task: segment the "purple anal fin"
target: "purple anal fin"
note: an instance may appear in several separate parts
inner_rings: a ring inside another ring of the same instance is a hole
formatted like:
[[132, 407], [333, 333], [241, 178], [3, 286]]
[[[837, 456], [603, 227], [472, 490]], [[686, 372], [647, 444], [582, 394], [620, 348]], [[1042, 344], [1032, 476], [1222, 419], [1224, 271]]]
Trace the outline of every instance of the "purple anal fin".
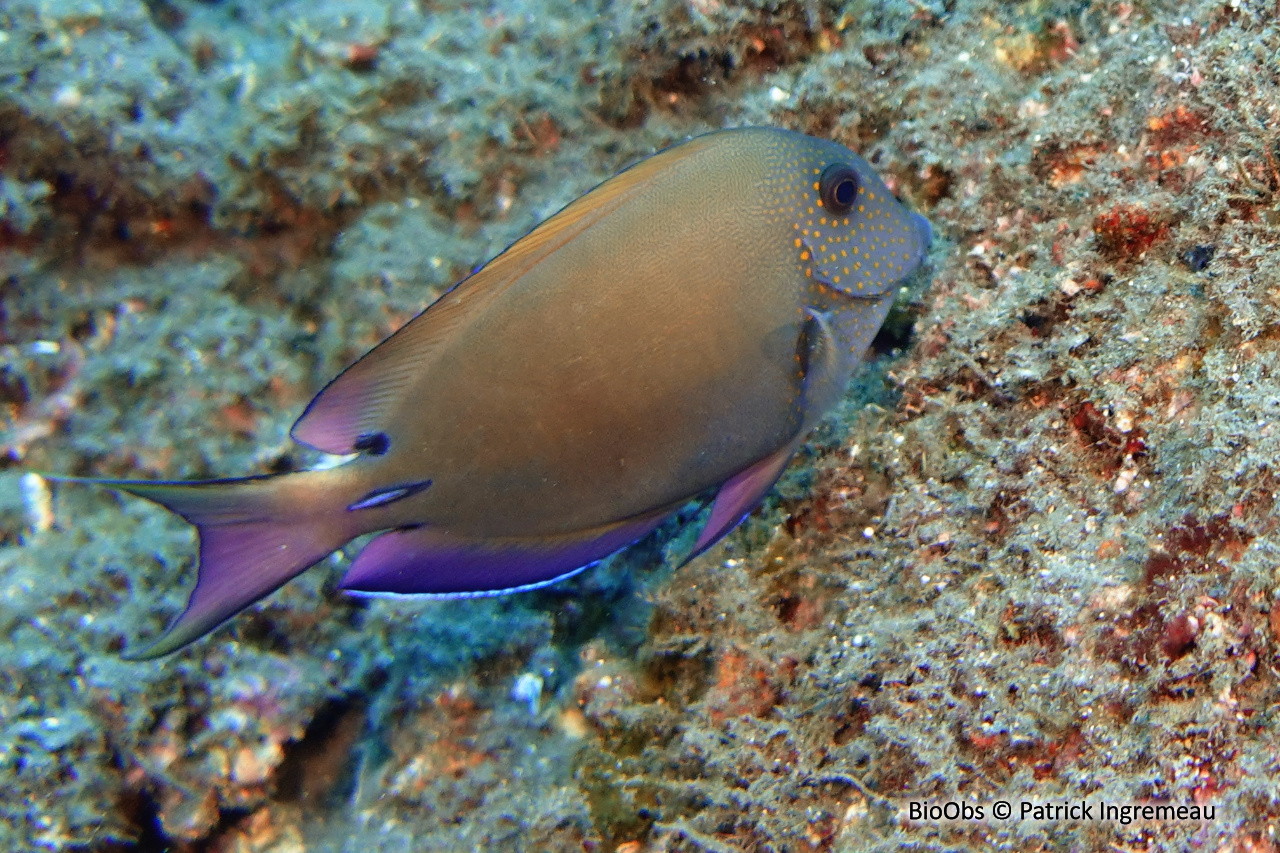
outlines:
[[787, 445], [735, 475], [721, 486], [712, 505], [710, 516], [705, 524], [691, 553], [682, 561], [683, 565], [705, 552], [736, 527], [754, 509], [782, 475], [798, 445], [797, 441]]
[[362, 550], [340, 583], [340, 588], [356, 594], [418, 595], [448, 597], [473, 597], [516, 592], [545, 586], [573, 574], [647, 535], [673, 512], [668, 508], [650, 514], [580, 532], [537, 538], [475, 539], [453, 535], [427, 525], [388, 532], [376, 537]]

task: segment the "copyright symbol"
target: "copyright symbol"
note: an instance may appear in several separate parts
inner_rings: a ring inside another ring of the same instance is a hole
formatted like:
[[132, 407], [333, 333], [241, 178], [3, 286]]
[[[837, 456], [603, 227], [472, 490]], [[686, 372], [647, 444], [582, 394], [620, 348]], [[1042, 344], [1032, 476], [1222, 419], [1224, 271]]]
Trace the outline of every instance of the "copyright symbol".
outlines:
[[1011, 806], [1009, 802], [1001, 800], [997, 800], [992, 807], [992, 813], [995, 818], [1000, 819], [1007, 819], [1011, 814]]

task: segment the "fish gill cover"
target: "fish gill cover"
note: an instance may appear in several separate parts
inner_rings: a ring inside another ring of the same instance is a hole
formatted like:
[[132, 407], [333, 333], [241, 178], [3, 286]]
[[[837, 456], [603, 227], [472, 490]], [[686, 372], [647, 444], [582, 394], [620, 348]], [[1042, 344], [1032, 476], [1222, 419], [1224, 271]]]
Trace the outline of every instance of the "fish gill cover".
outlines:
[[[812, 850], [1121, 848], [1263, 850], [1273, 846], [1277, 617], [1275, 493], [1278, 163], [1275, 5], [1261, 2], [813, 2], [428, 3], [9, 0], [0, 12], [0, 380], [5, 459], [0, 492], [0, 844], [15, 850]], [[191, 533], [151, 507], [26, 476], [34, 469], [100, 476], [181, 478], [300, 469], [317, 462], [287, 441], [290, 422], [318, 387], [462, 276], [609, 174], [671, 143], [721, 126], [782, 125], [854, 148], [934, 227], [930, 274], [901, 295], [870, 364], [767, 501], [727, 542], [673, 573], [698, 528], [676, 525], [564, 586], [520, 597], [430, 605], [357, 602], [333, 593], [324, 566], [287, 587], [203, 646], [154, 664], [121, 661], [125, 640], [161, 630], [193, 578]], [[1008, 821], [912, 822], [910, 802], [1084, 799], [1217, 806], [1215, 821], [1071, 825]]]

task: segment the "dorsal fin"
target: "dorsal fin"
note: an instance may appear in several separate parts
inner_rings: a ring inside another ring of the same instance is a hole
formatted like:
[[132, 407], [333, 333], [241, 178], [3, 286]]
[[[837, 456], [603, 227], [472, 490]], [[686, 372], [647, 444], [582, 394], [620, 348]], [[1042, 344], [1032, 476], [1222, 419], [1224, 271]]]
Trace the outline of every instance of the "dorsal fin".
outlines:
[[332, 454], [348, 454], [368, 444], [372, 437], [385, 435], [388, 417], [436, 350], [466, 318], [481, 310], [521, 276], [635, 196], [657, 175], [711, 143], [707, 136], [648, 157], [574, 201], [453, 288], [333, 380], [312, 401], [290, 431], [293, 439], [301, 443]]

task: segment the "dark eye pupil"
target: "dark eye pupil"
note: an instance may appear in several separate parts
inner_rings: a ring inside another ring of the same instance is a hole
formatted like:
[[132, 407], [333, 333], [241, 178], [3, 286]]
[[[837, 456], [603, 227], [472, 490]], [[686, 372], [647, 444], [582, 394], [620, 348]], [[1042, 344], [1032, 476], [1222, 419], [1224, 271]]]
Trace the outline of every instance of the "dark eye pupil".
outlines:
[[833, 191], [833, 199], [841, 206], [851, 206], [856, 193], [856, 186], [853, 180], [846, 178], [836, 185]]

